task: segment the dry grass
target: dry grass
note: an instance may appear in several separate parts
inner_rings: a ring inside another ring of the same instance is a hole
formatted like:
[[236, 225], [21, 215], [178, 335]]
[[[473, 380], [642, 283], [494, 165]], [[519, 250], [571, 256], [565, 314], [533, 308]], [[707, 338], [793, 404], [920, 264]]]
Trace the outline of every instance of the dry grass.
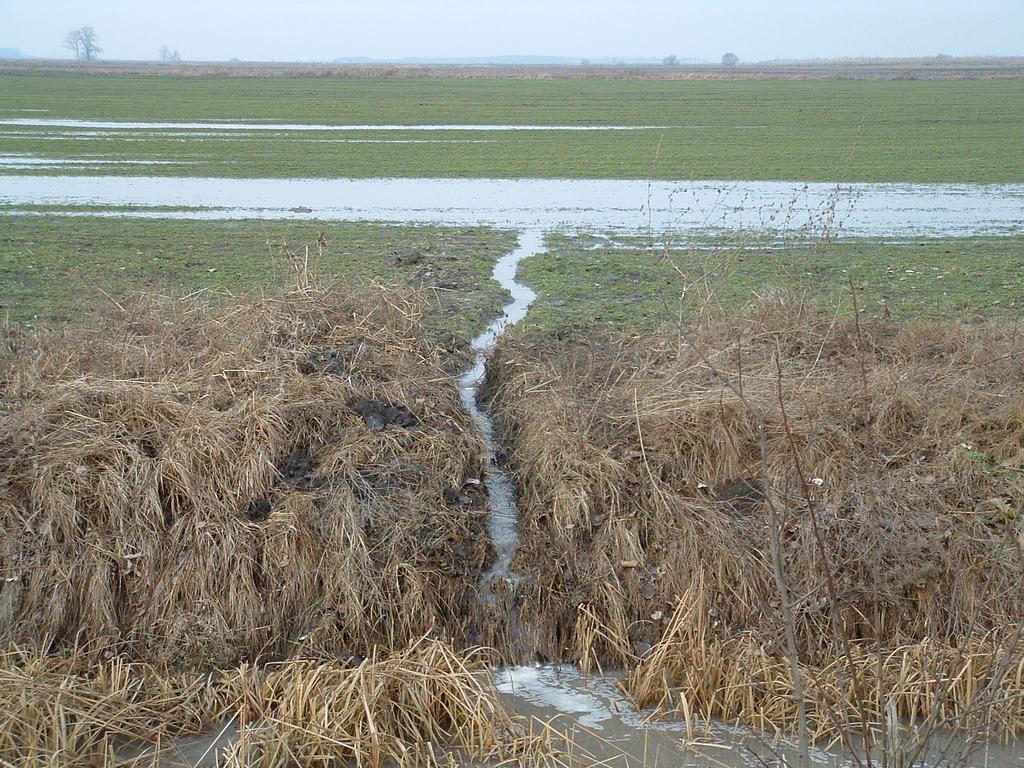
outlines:
[[[793, 724], [793, 674], [787, 670], [782, 601], [773, 576], [769, 509], [781, 520], [781, 557], [801, 665], [812, 683], [804, 696], [826, 703], [877, 690], [875, 717], [884, 698], [909, 718], [945, 705], [951, 713], [966, 712], [978, 691], [995, 678], [1012, 698], [1002, 709], [1007, 732], [1024, 728], [1019, 632], [1024, 613], [1024, 583], [1019, 556], [1024, 530], [1024, 357], [1015, 328], [903, 327], [881, 321], [862, 324], [809, 311], [791, 296], [768, 299], [748, 317], [709, 316], [692, 332], [615, 341], [504, 340], [491, 373], [492, 405], [498, 414], [521, 493], [521, 544], [515, 566], [524, 575], [524, 624], [533, 624], [541, 651], [550, 658], [571, 658], [587, 668], [608, 664], [631, 667], [644, 657], [628, 688], [641, 703], [686, 695], [689, 710], [781, 727]], [[823, 735], [831, 726], [823, 703], [814, 727]]]
[[148, 768], [218, 764], [226, 768], [323, 768], [340, 765], [411, 767], [477, 764], [563, 768], [633, 764], [632, 757], [591, 733], [509, 713], [500, 700], [488, 668], [488, 655], [477, 649], [459, 651], [442, 642], [424, 637], [401, 649], [346, 664], [330, 659], [295, 659], [258, 668], [245, 665], [208, 674], [186, 673], [169, 675], [144, 664], [115, 659], [99, 662], [86, 654], [51, 654], [13, 648], [0, 658], [0, 764], [29, 767]]
[[[837, 742], [866, 728], [878, 741], [889, 727], [922, 729], [933, 717], [942, 729], [963, 734], [980, 727], [987, 736], [1013, 735], [1024, 730], [1024, 642], [1010, 646], [1001, 633], [992, 632], [966, 638], [956, 648], [941, 640], [926, 639], [902, 645], [854, 643], [849, 654], [838, 651], [830, 661], [819, 665], [802, 664], [803, 696], [809, 715], [809, 735], [812, 740]], [[794, 733], [797, 728], [797, 692], [788, 659], [765, 643], [763, 635], [754, 631], [719, 633], [705, 610], [706, 600], [700, 585], [682, 598], [663, 636], [635, 667], [623, 686], [638, 706], [657, 706], [678, 711], [691, 729], [714, 719], [737, 720], [762, 731]]]
[[151, 668], [117, 659], [95, 664], [83, 655], [46, 655], [34, 650], [10, 649], [0, 659], [0, 758], [18, 766], [87, 766], [115, 764], [116, 747], [155, 742], [198, 730], [204, 721], [202, 681], [161, 678]]
[[485, 656], [476, 651], [460, 652], [437, 640], [421, 639], [404, 649], [345, 665], [337, 661], [293, 660], [258, 670], [245, 665], [208, 675], [162, 675], [149, 666], [116, 659], [98, 663], [83, 654], [57, 655], [11, 650], [0, 661], [0, 693], [5, 703], [0, 709], [0, 757], [20, 766], [91, 766], [192, 764], [195, 758], [180, 753], [177, 738], [206, 732], [211, 738], [221, 731], [233, 729], [232, 743], [211, 754], [226, 766], [324, 766], [341, 764], [410, 766], [436, 763], [448, 754], [477, 759], [514, 755], [527, 750], [523, 728], [502, 708], [485, 667]]
[[[234, 766], [422, 765], [465, 759], [560, 765], [587, 764], [570, 735], [513, 718], [502, 708], [486, 671], [481, 642], [519, 643], [544, 657], [628, 668], [625, 688], [638, 704], [674, 708], [686, 718], [734, 718], [764, 729], [790, 730], [805, 708], [812, 737], [833, 738], [854, 727], [888, 738], [893, 722], [932, 720], [1008, 734], [1024, 730], [1024, 579], [1024, 363], [1015, 329], [864, 324], [815, 314], [787, 297], [767, 300], [747, 318], [708, 315], [694, 331], [617, 341], [502, 340], [488, 383], [520, 491], [519, 592], [507, 602], [522, 611], [506, 624], [479, 600], [480, 580], [492, 556], [480, 479], [481, 443], [436, 350], [420, 341], [416, 297], [384, 288], [351, 296], [342, 285], [301, 284], [291, 291], [225, 312], [190, 300], [146, 300], [87, 326], [35, 339], [5, 335], [0, 380], [0, 594], [0, 758], [18, 765], [155, 765], [176, 738], [234, 724], [239, 738], [222, 758]], [[799, 675], [787, 655], [783, 607], [792, 613]], [[787, 594], [781, 598], [772, 565], [780, 557]], [[774, 519], [780, 524], [781, 553], [770, 552]]]
[[359, 765], [413, 766], [439, 764], [442, 749], [480, 760], [497, 753], [513, 740], [513, 720], [498, 701], [480, 653], [462, 654], [439, 642], [423, 640], [400, 652], [370, 658], [353, 667], [341, 667], [336, 663], [313, 661], [288, 661], [267, 674], [247, 697], [259, 705], [247, 714], [237, 742], [224, 757], [227, 766], [336, 765], [352, 759]]
[[339, 656], [366, 654], [376, 645], [395, 649], [430, 630], [465, 642], [469, 617], [477, 603], [477, 576], [490, 557], [484, 497], [450, 493], [480, 474], [480, 443], [435, 350], [418, 341], [419, 308], [412, 296], [387, 289], [351, 295], [343, 285], [304, 287], [223, 313], [191, 301], [144, 301], [103, 322], [35, 340], [12, 339], [0, 373], [0, 638], [13, 642], [109, 649], [164, 667], [203, 669], [249, 659], [289, 655], [299, 646], [322, 647]]
[[0, 760], [21, 766], [192, 765], [181, 740], [199, 743], [226, 728], [231, 735], [220, 764], [241, 766], [424, 765], [463, 759], [568, 765], [557, 753], [557, 731], [514, 719], [501, 705], [485, 664], [491, 653], [469, 647], [474, 637], [498, 631], [495, 618], [479, 602], [480, 577], [492, 556], [486, 525], [486, 497], [479, 480], [482, 447], [437, 350], [419, 341], [419, 302], [413, 295], [384, 288], [351, 296], [343, 285], [310, 286], [305, 280], [289, 292], [225, 311], [190, 300], [146, 299], [86, 326], [29, 339], [6, 329], [0, 378], [0, 519], [0, 634], [8, 650], [0, 658]]

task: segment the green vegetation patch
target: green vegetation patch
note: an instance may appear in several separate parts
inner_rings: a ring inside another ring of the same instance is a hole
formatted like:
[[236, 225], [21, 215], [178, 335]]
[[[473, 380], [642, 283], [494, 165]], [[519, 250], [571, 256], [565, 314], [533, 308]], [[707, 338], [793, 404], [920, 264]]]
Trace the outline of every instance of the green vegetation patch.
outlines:
[[[429, 298], [428, 327], [437, 340], [451, 350], [459, 347], [481, 328], [486, 318], [497, 315], [507, 295], [490, 277], [495, 260], [515, 246], [515, 233], [478, 228], [457, 228], [307, 221], [217, 221], [47, 216], [7, 216], [0, 219], [0, 303], [12, 321], [21, 324], [56, 323], [75, 319], [102, 301], [121, 301], [143, 291], [190, 293], [205, 290], [226, 295], [253, 292], [279, 284], [291, 275], [293, 258], [304, 261], [308, 250], [310, 266], [322, 273], [350, 278], [355, 284], [375, 280], [424, 288]], [[326, 241], [321, 255], [316, 241], [322, 233]]]
[[523, 261], [519, 274], [540, 296], [521, 328], [525, 332], [602, 328], [614, 331], [649, 331], [692, 316], [705, 301], [724, 308], [741, 308], [769, 290], [793, 289], [810, 301], [848, 311], [854, 286], [860, 308], [872, 314], [891, 314], [896, 320], [1018, 318], [1024, 308], [1024, 237], [962, 238], [891, 242], [867, 239], [782, 244], [766, 242], [710, 242], [690, 247], [659, 244], [646, 248], [639, 238], [609, 244], [593, 236], [549, 236], [547, 252]]
[[[1024, 80], [881, 81], [563, 81], [407, 79], [299, 79], [100, 75], [0, 74], [0, 103], [7, 109], [44, 109], [36, 117], [177, 122], [230, 120], [306, 124], [662, 126], [640, 131], [423, 131], [372, 132], [264, 131], [185, 139], [157, 131], [84, 137], [53, 128], [0, 126], [0, 154], [19, 152], [42, 157], [101, 156], [115, 165], [45, 172], [297, 177], [307, 176], [346, 177], [398, 176], [802, 180], [815, 181], [1024, 182]], [[118, 165], [117, 160], [160, 160], [168, 165]], [[30, 114], [2, 112], [0, 118]]]

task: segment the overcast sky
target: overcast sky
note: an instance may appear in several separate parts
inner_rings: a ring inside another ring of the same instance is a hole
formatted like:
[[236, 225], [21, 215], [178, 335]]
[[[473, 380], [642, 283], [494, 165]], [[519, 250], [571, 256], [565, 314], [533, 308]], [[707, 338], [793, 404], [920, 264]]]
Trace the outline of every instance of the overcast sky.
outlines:
[[590, 57], [660, 57], [671, 53], [716, 60], [728, 49], [746, 60], [842, 56], [912, 56], [938, 53], [1024, 55], [1024, 0], [504, 0], [287, 0], [168, 0], [158, 3], [145, 0], [0, 0], [0, 48], [19, 48], [25, 55], [67, 56], [60, 43], [68, 29], [86, 25], [96, 28], [104, 58], [153, 59], [162, 44], [178, 49], [186, 60], [323, 60], [359, 56], [382, 58], [528, 54]]

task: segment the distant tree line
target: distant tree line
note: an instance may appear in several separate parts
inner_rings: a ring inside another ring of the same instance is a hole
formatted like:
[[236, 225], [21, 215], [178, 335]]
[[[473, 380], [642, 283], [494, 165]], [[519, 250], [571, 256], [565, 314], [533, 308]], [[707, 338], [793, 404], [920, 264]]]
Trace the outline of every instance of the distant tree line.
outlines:
[[168, 46], [164, 45], [160, 47], [159, 56], [159, 60], [164, 63], [173, 63], [181, 61], [180, 53], [176, 50], [171, 50]]
[[[734, 67], [739, 63], [739, 59], [737, 55], [733, 53], [727, 53], [722, 56], [721, 63], [722, 67]], [[682, 65], [679, 57], [673, 54], [663, 58], [661, 62], [663, 66], [670, 67], [676, 67]]]

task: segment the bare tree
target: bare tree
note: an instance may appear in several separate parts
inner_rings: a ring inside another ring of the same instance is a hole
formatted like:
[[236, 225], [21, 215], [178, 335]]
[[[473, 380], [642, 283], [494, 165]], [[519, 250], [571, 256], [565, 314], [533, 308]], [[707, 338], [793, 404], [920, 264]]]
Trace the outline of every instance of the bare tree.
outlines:
[[81, 60], [82, 56], [81, 52], [82, 48], [81, 37], [81, 31], [77, 29], [68, 32], [64, 40], [64, 47], [71, 51], [77, 60]]
[[679, 61], [676, 55], [672, 54], [663, 58], [662, 62], [663, 66], [674, 67], [679, 65]]
[[721, 65], [724, 67], [735, 67], [739, 62], [739, 57], [735, 54], [730, 52], [723, 55], [721, 61]]
[[72, 30], [65, 36], [64, 46], [73, 52], [78, 61], [92, 61], [98, 58], [98, 54], [103, 50], [97, 45], [97, 34], [92, 27], [88, 26]]
[[82, 47], [82, 56], [84, 60], [89, 61], [97, 59], [102, 50], [97, 43], [97, 35], [95, 31], [92, 27], [87, 26], [81, 28], [79, 31], [81, 35]]

